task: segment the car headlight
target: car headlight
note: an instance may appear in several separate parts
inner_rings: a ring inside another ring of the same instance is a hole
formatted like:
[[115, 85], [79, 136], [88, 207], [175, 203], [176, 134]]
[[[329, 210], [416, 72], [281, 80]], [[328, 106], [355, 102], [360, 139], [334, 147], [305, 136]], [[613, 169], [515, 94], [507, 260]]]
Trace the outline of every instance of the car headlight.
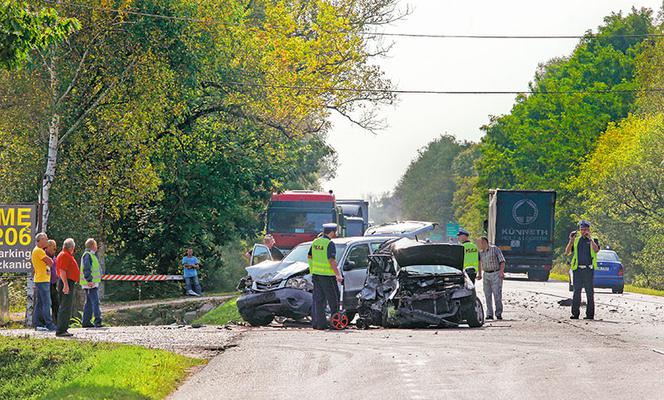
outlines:
[[464, 287], [469, 290], [473, 290], [475, 287], [475, 286], [468, 276], [466, 272], [465, 271], [463, 272], [464, 278]]
[[285, 285], [285, 287], [292, 288], [309, 291], [313, 290], [313, 284], [303, 277], [294, 277], [289, 279], [288, 279]]
[[237, 286], [237, 290], [241, 290], [250, 289], [252, 286], [253, 282], [251, 276], [247, 276], [242, 278], [239, 282]]

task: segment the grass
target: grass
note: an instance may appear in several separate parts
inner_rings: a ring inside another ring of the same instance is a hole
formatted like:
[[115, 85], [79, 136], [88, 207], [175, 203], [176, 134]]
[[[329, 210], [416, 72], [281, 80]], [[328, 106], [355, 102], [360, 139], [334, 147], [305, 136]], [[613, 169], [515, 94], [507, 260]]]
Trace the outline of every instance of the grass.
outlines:
[[[624, 285], [624, 291], [627, 292], [641, 294], [664, 297], [664, 290], [653, 289], [649, 288], [645, 288], [629, 284]], [[563, 274], [551, 272], [550, 275], [550, 279], [567, 282], [569, 282], [569, 274]]]
[[203, 360], [189, 358], [162, 350], [155, 350], [134, 346], [105, 343], [94, 343], [49, 339], [34, 339], [22, 337], [0, 337], [0, 398], [7, 399], [162, 399], [172, 392], [183, 379], [191, 367], [202, 364]]
[[236, 303], [237, 301], [237, 297], [231, 299], [197, 319], [191, 324], [210, 325], [224, 325], [229, 323], [242, 321], [242, 318], [238, 312]]
[[550, 279], [556, 280], [559, 281], [569, 282], [569, 276], [568, 274], [564, 274], [551, 272], [550, 275]]

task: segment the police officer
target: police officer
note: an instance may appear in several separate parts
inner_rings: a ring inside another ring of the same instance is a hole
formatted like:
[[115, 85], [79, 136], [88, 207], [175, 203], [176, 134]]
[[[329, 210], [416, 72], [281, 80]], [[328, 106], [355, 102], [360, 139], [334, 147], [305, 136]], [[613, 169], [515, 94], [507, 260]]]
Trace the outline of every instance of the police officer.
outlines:
[[565, 250], [565, 255], [573, 254], [572, 258], [571, 267], [573, 278], [573, 298], [571, 312], [571, 319], [578, 319], [580, 314], [581, 293], [582, 289], [585, 289], [587, 301], [586, 314], [585, 319], [594, 319], [594, 295], [593, 280], [594, 272], [597, 267], [597, 253], [600, 249], [598, 244], [593, 239], [590, 230], [590, 222], [583, 220], [579, 222], [579, 231], [574, 231], [570, 233], [568, 243]]
[[473, 283], [475, 283], [476, 276], [478, 275], [479, 263], [479, 254], [477, 245], [469, 240], [470, 235], [467, 231], [463, 229], [459, 229], [457, 236], [459, 241], [464, 247], [464, 269], [466, 273]]
[[339, 304], [340, 294], [338, 284], [343, 282], [343, 278], [340, 273], [336, 261], [336, 249], [334, 243], [330, 240], [336, 237], [337, 224], [331, 223], [323, 225], [323, 235], [317, 238], [313, 241], [308, 254], [309, 265], [314, 287], [313, 292], [312, 321], [312, 325], [314, 329], [321, 330], [328, 328], [326, 317], [326, 305], [328, 305], [332, 313], [339, 311]]

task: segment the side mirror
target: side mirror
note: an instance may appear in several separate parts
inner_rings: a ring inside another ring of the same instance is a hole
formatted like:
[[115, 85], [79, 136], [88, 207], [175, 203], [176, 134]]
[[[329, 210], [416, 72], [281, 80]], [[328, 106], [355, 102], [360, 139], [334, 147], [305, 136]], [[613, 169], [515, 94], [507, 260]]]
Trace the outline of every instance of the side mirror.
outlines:
[[343, 271], [348, 271], [354, 269], [357, 265], [357, 263], [355, 261], [347, 260], [344, 265]]

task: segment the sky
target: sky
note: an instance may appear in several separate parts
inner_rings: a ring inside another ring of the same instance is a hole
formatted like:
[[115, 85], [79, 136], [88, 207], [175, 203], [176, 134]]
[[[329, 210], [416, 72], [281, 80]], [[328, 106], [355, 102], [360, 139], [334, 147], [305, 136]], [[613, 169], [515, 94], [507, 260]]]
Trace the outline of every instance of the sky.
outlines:
[[[333, 126], [327, 141], [337, 151], [339, 163], [335, 179], [321, 184], [324, 190], [334, 190], [338, 198], [363, 198], [392, 190], [420, 149], [442, 134], [452, 134], [460, 140], [478, 141], [483, 134], [480, 128], [488, 122], [491, 115], [508, 114], [515, 100], [515, 95], [428, 95], [402, 94], [394, 106], [380, 107], [379, 114], [387, 126], [375, 135], [352, 124], [339, 115], [332, 115]], [[431, 39], [398, 37], [393, 39], [394, 46], [387, 57], [374, 60], [399, 90], [501, 91], [526, 90], [539, 64], [554, 58], [571, 54], [579, 39]], [[384, 28], [384, 32], [462, 35], [582, 35], [591, 28], [595, 33], [605, 16], [613, 12], [628, 13], [632, 7], [647, 7], [659, 12], [663, 0], [560, 0], [554, 1], [520, 0], [467, 0], [463, 1], [441, 0], [402, 0], [401, 5], [411, 8], [411, 14], [405, 19]]]

